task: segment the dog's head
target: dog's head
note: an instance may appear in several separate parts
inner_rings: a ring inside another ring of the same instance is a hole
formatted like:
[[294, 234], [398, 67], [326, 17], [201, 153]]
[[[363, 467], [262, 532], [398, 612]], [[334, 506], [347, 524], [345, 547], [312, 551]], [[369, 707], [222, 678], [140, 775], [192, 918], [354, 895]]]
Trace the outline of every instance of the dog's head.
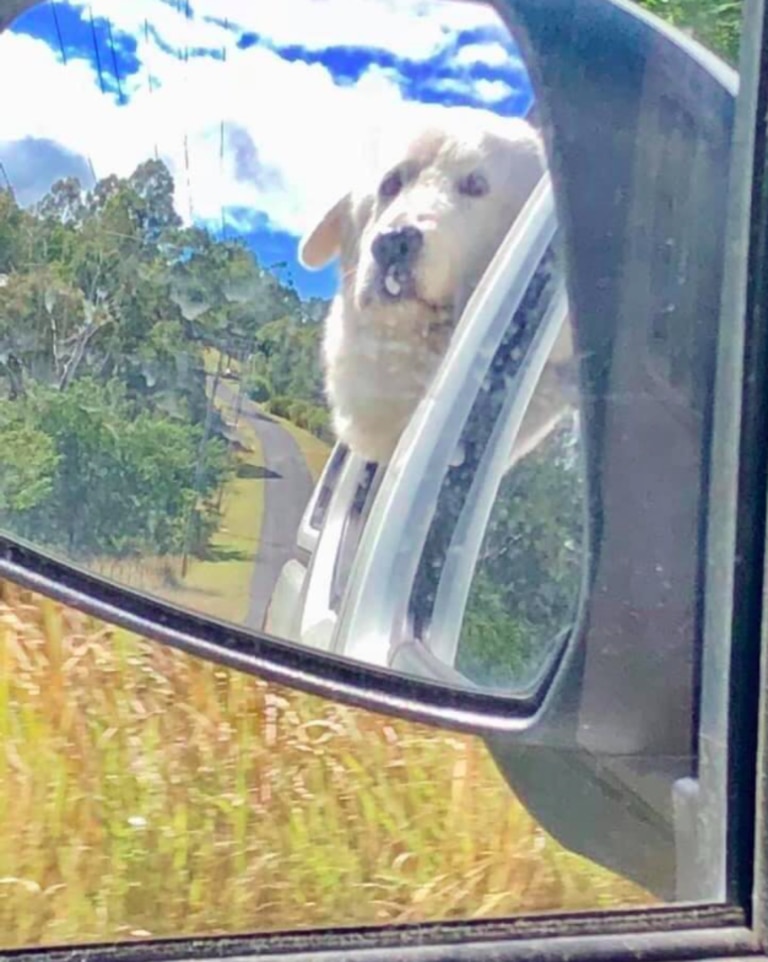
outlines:
[[360, 316], [386, 317], [390, 323], [411, 323], [417, 319], [455, 320], [508, 230], [543, 173], [546, 164], [539, 136], [527, 122], [456, 110], [446, 112], [446, 120], [415, 135], [380, 172], [376, 182], [342, 197], [303, 240], [299, 256], [306, 267], [320, 268], [337, 256], [341, 259], [342, 290]]

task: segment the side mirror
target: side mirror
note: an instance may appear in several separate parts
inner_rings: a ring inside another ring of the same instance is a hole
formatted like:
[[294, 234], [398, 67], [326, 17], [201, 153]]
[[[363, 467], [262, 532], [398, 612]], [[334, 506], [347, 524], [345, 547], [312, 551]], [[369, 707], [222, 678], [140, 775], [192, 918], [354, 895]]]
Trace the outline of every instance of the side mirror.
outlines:
[[[202, 657], [334, 699], [483, 734], [516, 790], [542, 821], [576, 848], [626, 873], [666, 898], [721, 898], [721, 839], [686, 860], [679, 849], [697, 804], [709, 804], [695, 725], [702, 682], [703, 606], [716, 360], [736, 79], [731, 70], [678, 33], [619, 0], [576, 0], [565, 13], [557, 0], [518, 0], [497, 4], [529, 67], [549, 162], [467, 301], [432, 381], [386, 462], [337, 444], [312, 483], [307, 470], [291, 473], [288, 434], [260, 434], [257, 420], [291, 414], [291, 399], [271, 397], [271, 414], [246, 407], [269, 391], [262, 371], [243, 372], [254, 341], [265, 358], [283, 334], [280, 311], [302, 310], [293, 363], [317, 346], [310, 309], [232, 243], [211, 254], [210, 236], [180, 223], [171, 203], [164, 223], [148, 223], [149, 195], [169, 188], [163, 170], [149, 162], [130, 186], [133, 208], [119, 184], [102, 182], [89, 199], [109, 215], [113, 234], [140, 224], [143, 238], [127, 260], [118, 251], [109, 270], [133, 270], [148, 282], [140, 298], [128, 283], [119, 325], [94, 265], [105, 255], [98, 238], [69, 287], [52, 275], [29, 282], [44, 336], [30, 348], [13, 313], [19, 272], [0, 270], [0, 370], [7, 396], [0, 411], [6, 458], [0, 469], [0, 574]], [[179, 591], [131, 587], [117, 562], [136, 549], [145, 565], [181, 556], [181, 589], [193, 540], [215, 554], [216, 497], [231, 475], [263, 481], [261, 581], [253, 583], [245, 617], [190, 609]], [[86, 505], [95, 490], [107, 506], [141, 522], [114, 533], [114, 567], [102, 568]], [[50, 359], [41, 357], [58, 320], [79, 311], [52, 384], [24, 393]], [[382, 283], [393, 300], [408, 286], [406, 237], [399, 225]], [[119, 370], [124, 383], [106, 418], [91, 416], [105, 396], [95, 372]], [[60, 188], [40, 217], [79, 218], [83, 198]], [[149, 331], [145, 321], [160, 304], [160, 289], [171, 291], [180, 316]], [[315, 260], [344, 248], [345, 232], [326, 219]], [[248, 418], [252, 448], [238, 460], [231, 425]], [[290, 516], [270, 505], [270, 483], [291, 487]], [[66, 519], [41, 494], [64, 484], [69, 501]], [[174, 361], [179, 391], [154, 390], [169, 370], [155, 361]], [[175, 337], [193, 341], [206, 367], [190, 365]], [[445, 338], [441, 305], [428, 300], [437, 318], [424, 337]], [[76, 418], [85, 425], [74, 447], [58, 443]], [[274, 443], [273, 466], [254, 463], [254, 448]], [[489, 189], [483, 177], [462, 181], [465, 199]], [[162, 265], [146, 253], [150, 238], [172, 250]], [[134, 355], [111, 347], [134, 324]], [[376, 202], [401, 190], [398, 179], [382, 181]], [[103, 484], [105, 450], [121, 468]], [[89, 366], [89, 377], [69, 377], [74, 357]], [[150, 531], [161, 559], [139, 554]], [[151, 415], [134, 402], [152, 387]], [[239, 156], [258, 166], [240, 132]], [[85, 306], [75, 298], [86, 279], [92, 292]], [[321, 415], [316, 431], [327, 443], [333, 435]], [[150, 473], [156, 483], [149, 501], [141, 492]], [[252, 320], [268, 302], [277, 314]], [[569, 786], [553, 798], [552, 779]], [[682, 863], [697, 865], [690, 878], [683, 878]], [[178, 427], [189, 414], [195, 431]]]

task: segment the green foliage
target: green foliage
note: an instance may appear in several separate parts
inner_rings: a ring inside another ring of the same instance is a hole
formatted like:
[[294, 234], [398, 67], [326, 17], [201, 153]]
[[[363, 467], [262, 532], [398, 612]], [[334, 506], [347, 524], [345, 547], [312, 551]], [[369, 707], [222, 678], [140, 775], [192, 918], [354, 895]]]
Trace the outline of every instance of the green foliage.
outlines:
[[259, 329], [254, 340], [252, 366], [254, 373], [266, 377], [276, 394], [321, 405], [324, 399], [322, 369], [320, 363], [320, 351], [322, 331], [321, 325], [301, 322], [293, 315], [287, 315], [264, 325]]
[[[177, 552], [182, 549], [185, 526], [189, 513], [205, 527], [214, 511], [209, 502], [230, 468], [225, 444], [215, 438], [206, 447], [200, 485], [195, 483], [201, 428], [145, 411], [136, 414], [119, 381], [102, 384], [84, 377], [65, 392], [39, 386], [22, 401], [1, 403], [0, 416], [7, 425], [0, 438], [9, 438], [20, 456], [8, 462], [0, 478], [0, 503], [4, 508], [4, 524], [16, 533], [80, 559]], [[22, 440], [28, 439], [35, 461], [23, 462]], [[32, 476], [36, 478], [21, 498], [18, 488]]]
[[269, 401], [272, 395], [273, 390], [272, 386], [266, 377], [259, 375], [252, 375], [246, 379], [246, 385], [245, 389], [250, 399], [258, 403], [263, 403]]
[[19, 231], [22, 216], [20, 210], [16, 204], [10, 191], [0, 188], [0, 273], [5, 273], [11, 270], [19, 254], [19, 244], [20, 240]]
[[265, 410], [277, 416], [288, 420], [330, 444], [334, 441], [329, 412], [325, 408], [311, 402], [300, 400], [285, 396], [273, 396], [264, 405]]
[[583, 553], [584, 490], [571, 427], [569, 423], [555, 432], [540, 449], [513, 468], [505, 477], [495, 498], [469, 595], [458, 651], [457, 669], [478, 683], [512, 690], [528, 682], [539, 669], [557, 636], [573, 622], [582, 575]]
[[21, 411], [15, 406], [5, 404], [0, 409], [0, 483], [0, 516], [26, 513], [46, 501], [51, 495], [58, 464], [58, 457], [54, 441], [48, 434], [25, 422]]
[[733, 65], [738, 63], [742, 5], [741, 0], [678, 0], [638, 0], [639, 4], [675, 26], [691, 34], [704, 45]]
[[147, 159], [127, 178], [108, 176], [86, 191], [74, 177], [58, 181], [34, 209], [21, 210], [10, 192], [0, 191], [0, 437], [7, 455], [0, 471], [0, 507], [6, 527], [79, 557], [202, 551], [218, 520], [209, 503], [229, 470], [220, 417], [214, 406], [215, 382], [207, 387], [204, 352], [211, 347], [241, 362], [252, 356], [251, 394], [265, 402], [275, 390], [292, 393], [294, 419], [322, 431], [324, 414], [314, 409], [322, 393], [317, 351], [319, 300], [303, 305], [294, 290], [263, 269], [242, 243], [217, 241], [203, 228], [184, 228], [175, 210], [173, 178], [162, 162]]

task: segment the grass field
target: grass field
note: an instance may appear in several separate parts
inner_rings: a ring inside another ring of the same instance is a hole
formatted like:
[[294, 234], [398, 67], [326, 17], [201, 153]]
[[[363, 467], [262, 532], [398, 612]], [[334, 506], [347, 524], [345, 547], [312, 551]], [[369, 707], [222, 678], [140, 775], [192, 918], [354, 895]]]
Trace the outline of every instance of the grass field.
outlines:
[[479, 741], [390, 720], [282, 690], [153, 645], [5, 583], [0, 600], [0, 936], [2, 946], [342, 925], [447, 919], [649, 903], [648, 895], [558, 847], [533, 821], [512, 796]]

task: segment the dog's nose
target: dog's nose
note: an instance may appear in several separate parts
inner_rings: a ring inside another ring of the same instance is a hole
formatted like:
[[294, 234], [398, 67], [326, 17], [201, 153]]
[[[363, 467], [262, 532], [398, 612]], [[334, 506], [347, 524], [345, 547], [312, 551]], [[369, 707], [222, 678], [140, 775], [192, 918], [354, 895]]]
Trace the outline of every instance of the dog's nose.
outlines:
[[412, 263], [421, 248], [423, 241], [423, 234], [418, 228], [411, 226], [405, 226], [379, 234], [372, 243], [372, 252], [375, 260], [381, 268], [386, 269], [396, 266], [406, 266]]

